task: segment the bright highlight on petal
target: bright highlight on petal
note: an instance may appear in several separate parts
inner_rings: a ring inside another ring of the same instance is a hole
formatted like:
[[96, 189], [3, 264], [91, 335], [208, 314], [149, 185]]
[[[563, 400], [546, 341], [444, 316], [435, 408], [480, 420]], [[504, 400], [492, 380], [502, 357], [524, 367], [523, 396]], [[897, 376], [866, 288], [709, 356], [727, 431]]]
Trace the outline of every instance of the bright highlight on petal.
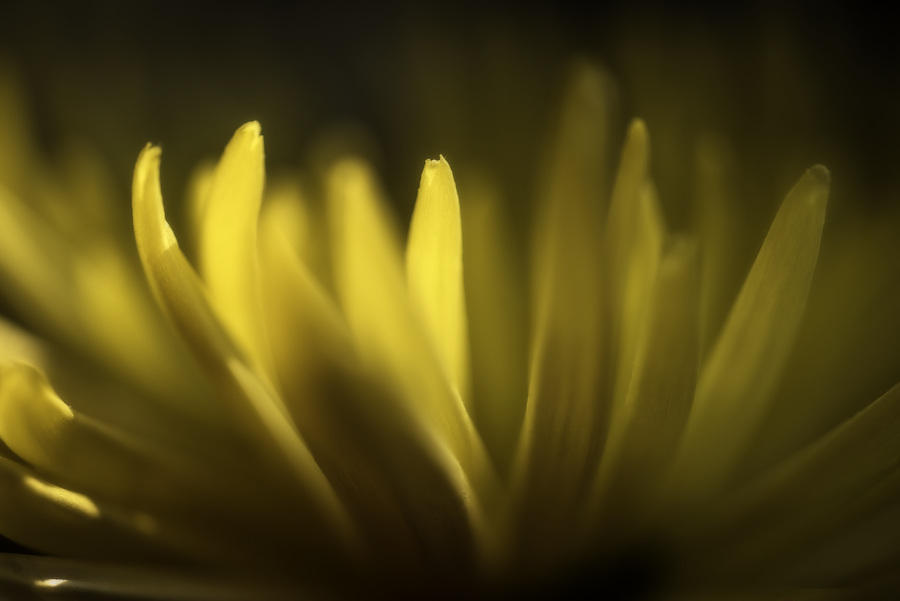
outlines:
[[258, 286], [257, 223], [264, 189], [264, 151], [260, 125], [256, 122], [250, 122], [239, 128], [227, 146], [210, 182], [200, 219], [198, 236], [200, 273], [208, 289], [211, 301], [218, 314], [239, 346], [257, 363], [264, 366], [266, 353]]
[[468, 334], [463, 286], [463, 258], [460, 210], [456, 187], [449, 164], [442, 156], [439, 160], [427, 160], [423, 170], [406, 249], [406, 266], [409, 291], [414, 305], [423, 316], [426, 328], [433, 340], [439, 357], [456, 392], [464, 399], [468, 399]]
[[139, 253], [149, 281], [160, 303], [218, 386], [232, 413], [229, 417], [233, 424], [244, 430], [254, 443], [262, 443], [261, 449], [254, 444], [254, 451], [284, 466], [291, 475], [290, 488], [302, 494], [316, 517], [324, 521], [344, 545], [351, 536], [343, 508], [288, 416], [282, 400], [268, 387], [267, 383], [242, 362], [240, 354], [213, 313], [197, 277], [182, 254], [172, 231], [165, 219], [159, 183], [160, 149], [149, 146], [140, 155], [135, 169], [134, 188], [134, 224]]

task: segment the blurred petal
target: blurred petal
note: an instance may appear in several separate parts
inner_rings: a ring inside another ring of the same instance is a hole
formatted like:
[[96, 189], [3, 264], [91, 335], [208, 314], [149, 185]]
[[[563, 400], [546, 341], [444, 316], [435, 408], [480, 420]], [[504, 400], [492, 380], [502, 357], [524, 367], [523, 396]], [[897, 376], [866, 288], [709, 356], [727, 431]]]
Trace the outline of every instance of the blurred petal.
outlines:
[[523, 539], [513, 543], [526, 558], [538, 552], [549, 557], [558, 557], [557, 545], [569, 545], [570, 514], [587, 477], [595, 468], [607, 416], [602, 400], [601, 277], [600, 242], [597, 235], [600, 224], [601, 191], [608, 137], [607, 120], [609, 86], [601, 74], [586, 69], [577, 73], [564, 104], [554, 153], [551, 157], [544, 196], [539, 198], [533, 280], [533, 322], [527, 406], [513, 470], [513, 494], [518, 504], [516, 520]]
[[660, 480], [671, 462], [690, 409], [699, 362], [698, 351], [698, 324], [699, 268], [696, 244], [678, 238], [664, 255], [652, 292], [646, 325], [637, 349], [631, 381], [622, 410], [613, 420], [590, 503], [600, 507], [602, 529], [598, 535], [607, 540], [615, 533], [620, 536], [637, 526], [658, 496]]
[[145, 513], [100, 503], [79, 492], [59, 486], [4, 458], [0, 458], [0, 480], [4, 493], [0, 498], [0, 533], [11, 539], [40, 551], [71, 557], [116, 557], [120, 559], [162, 562], [183, 560], [187, 556], [223, 559], [223, 551], [200, 539], [184, 535]]
[[606, 260], [608, 293], [614, 368], [614, 383], [611, 412], [613, 416], [622, 409], [630, 382], [634, 359], [645, 324], [653, 286], [660, 258], [663, 236], [663, 224], [655, 190], [648, 180], [649, 142], [646, 126], [637, 118], [631, 123], [625, 140], [616, 181], [613, 189], [606, 230]]
[[817, 259], [829, 187], [829, 174], [823, 166], [809, 169], [790, 192], [779, 210], [722, 331], [701, 373], [692, 410], [673, 476], [673, 484], [690, 495], [710, 492], [721, 486], [745, 451], [768, 409], [773, 391], [799, 328]]
[[[770, 570], [793, 557], [807, 556], [821, 547], [823, 542], [841, 536], [854, 521], [874, 518], [882, 507], [890, 507], [900, 489], [900, 474], [897, 470], [897, 458], [900, 452], [900, 383], [855, 416], [754, 483], [719, 505], [719, 510], [706, 516], [703, 532], [714, 540], [731, 541], [726, 563], [742, 569]], [[895, 546], [881, 547], [885, 553], [894, 552]], [[888, 515], [888, 521], [897, 519]]]
[[134, 225], [137, 244], [147, 277], [161, 305], [220, 389], [233, 424], [248, 433], [255, 448], [292, 476], [288, 480], [308, 504], [306, 510], [310, 524], [320, 524], [332, 535], [338, 535], [340, 542], [346, 544], [351, 536], [344, 508], [315, 462], [287, 414], [282, 402], [268, 387], [265, 381], [249, 368], [213, 313], [198, 278], [185, 259], [165, 218], [159, 180], [160, 149], [148, 145], [138, 158], [134, 180]]

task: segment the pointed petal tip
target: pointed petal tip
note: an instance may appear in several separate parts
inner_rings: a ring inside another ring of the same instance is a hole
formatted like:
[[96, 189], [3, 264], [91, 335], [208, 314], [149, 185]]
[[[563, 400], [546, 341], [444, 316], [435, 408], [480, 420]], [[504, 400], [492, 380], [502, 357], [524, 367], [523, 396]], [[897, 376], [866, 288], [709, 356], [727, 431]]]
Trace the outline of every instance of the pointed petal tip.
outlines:
[[244, 124], [238, 128], [237, 133], [244, 133], [255, 136], [261, 136], [261, 127], [260, 123], [256, 120], [252, 120]]
[[824, 186], [830, 186], [831, 178], [830, 172], [824, 165], [816, 164], [808, 169], [807, 173], [810, 177], [815, 178], [816, 182]]
[[609, 91], [612, 86], [612, 80], [607, 71], [591, 61], [586, 59], [579, 59], [572, 63], [570, 80], [576, 94], [586, 101], [594, 103], [603, 103], [609, 98]]
[[634, 117], [631, 121], [629, 125], [625, 140], [625, 148], [624, 152], [636, 153], [641, 156], [646, 161], [649, 154], [649, 132], [645, 121], [639, 117]]
[[[232, 148], [245, 148], [251, 151], [262, 151], [262, 145], [263, 137], [261, 133], [261, 126], [259, 122], [255, 120], [241, 125], [236, 131], [229, 143], [228, 147]], [[229, 148], [226, 148], [227, 153]]]
[[819, 207], [822, 211], [827, 203], [830, 190], [831, 177], [828, 169], [821, 164], [817, 164], [809, 168], [801, 178], [797, 185], [796, 189], [805, 191], [798, 197], [805, 200], [806, 205], [813, 207]]
[[134, 175], [134, 187], [133, 202], [138, 201], [142, 196], [143, 189], [148, 179], [154, 172], [158, 172], [161, 158], [161, 148], [148, 142], [140, 152], [136, 161]]

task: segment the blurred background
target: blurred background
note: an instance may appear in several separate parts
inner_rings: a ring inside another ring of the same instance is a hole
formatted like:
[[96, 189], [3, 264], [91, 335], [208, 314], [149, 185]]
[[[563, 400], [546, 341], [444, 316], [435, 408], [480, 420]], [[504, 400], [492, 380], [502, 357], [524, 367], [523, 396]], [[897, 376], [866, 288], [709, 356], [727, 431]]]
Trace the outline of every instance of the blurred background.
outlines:
[[477, 163], [502, 180], [509, 195], [527, 202], [533, 173], [571, 60], [580, 56], [606, 67], [620, 87], [620, 117], [645, 117], [654, 140], [654, 172], [673, 225], [683, 226], [691, 190], [692, 150], [699, 135], [713, 131], [729, 141], [741, 167], [739, 188], [751, 188], [749, 196], [774, 205], [802, 170], [818, 161], [835, 171], [835, 190], [853, 190], [852, 203], [876, 208], [892, 198], [892, 161], [900, 127], [900, 73], [896, 68], [898, 42], [889, 21], [857, 2], [842, 6], [817, 3], [698, 3], [628, 2], [495, 4], [468, 2], [297, 3], [149, 2], [12, 3], [0, 9], [0, 56], [20, 77], [40, 144], [50, 151], [68, 137], [87, 138], [110, 162], [124, 187], [137, 152], [148, 140], [165, 145], [165, 185], [172, 201], [181, 195], [189, 170], [201, 159], [215, 156], [238, 124], [256, 118], [263, 124], [270, 168], [299, 166], [322, 140], [336, 131], [354, 132], [383, 175], [390, 195], [404, 210], [412, 205], [421, 162], [442, 152], [452, 163]]

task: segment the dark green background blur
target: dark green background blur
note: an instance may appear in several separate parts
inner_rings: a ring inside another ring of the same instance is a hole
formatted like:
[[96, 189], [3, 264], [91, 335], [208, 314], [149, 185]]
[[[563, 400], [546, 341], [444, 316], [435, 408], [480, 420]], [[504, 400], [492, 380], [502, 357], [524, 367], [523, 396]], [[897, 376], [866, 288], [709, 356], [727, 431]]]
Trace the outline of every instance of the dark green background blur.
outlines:
[[860, 6], [753, 4], [719, 6], [709, 3], [665, 8], [662, 3], [625, 3], [493, 5], [475, 2], [242, 4], [230, 3], [25, 2], [0, 8], [0, 52], [20, 73], [42, 144], [49, 150], [72, 134], [91, 140], [112, 163], [125, 191], [137, 152], [148, 140], [164, 144], [164, 188], [170, 203], [182, 194], [188, 172], [198, 160], [216, 156], [239, 123], [258, 118], [264, 127], [270, 170], [299, 166], [331, 131], [351, 132], [376, 164], [401, 212], [412, 206], [422, 161], [443, 152], [454, 166], [474, 164], [498, 177], [513, 202], [529, 202], [533, 175], [570, 60], [580, 56], [606, 66], [620, 85], [620, 116], [644, 116], [654, 137], [653, 168], [672, 225], [682, 227], [689, 216], [693, 147], [699, 134], [712, 131], [730, 139], [741, 168], [737, 189], [760, 206], [759, 228], [766, 226], [772, 208], [803, 169], [819, 161], [833, 169], [838, 202], [872, 211], [895, 198], [894, 160], [900, 125], [900, 75], [895, 67], [898, 45], [889, 19]]

